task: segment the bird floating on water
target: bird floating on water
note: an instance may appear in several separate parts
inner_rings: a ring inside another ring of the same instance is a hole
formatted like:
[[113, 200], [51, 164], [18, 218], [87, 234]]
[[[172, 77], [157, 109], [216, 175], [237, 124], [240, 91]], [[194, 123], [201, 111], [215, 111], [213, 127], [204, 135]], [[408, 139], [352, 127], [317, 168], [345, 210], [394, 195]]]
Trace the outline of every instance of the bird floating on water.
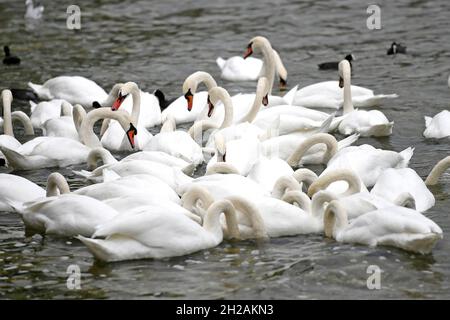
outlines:
[[20, 64], [20, 58], [16, 56], [12, 56], [10, 53], [10, 50], [8, 46], [4, 46], [4, 50], [5, 56], [3, 60], [3, 64], [8, 65], [16, 65]]
[[44, 10], [44, 6], [39, 4], [35, 8], [34, 5], [33, 0], [26, 0], [25, 5], [26, 3], [26, 9], [25, 18], [28, 19], [41, 19]]

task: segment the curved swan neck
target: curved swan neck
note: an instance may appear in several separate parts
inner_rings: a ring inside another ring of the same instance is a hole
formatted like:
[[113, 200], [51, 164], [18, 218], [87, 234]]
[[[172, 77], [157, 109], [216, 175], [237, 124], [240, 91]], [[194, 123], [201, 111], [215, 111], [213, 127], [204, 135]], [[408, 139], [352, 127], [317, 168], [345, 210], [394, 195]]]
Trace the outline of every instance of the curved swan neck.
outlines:
[[291, 176], [281, 176], [275, 183], [272, 192], [272, 197], [279, 199], [280, 199], [284, 196], [287, 191], [300, 190], [301, 192], [301, 186], [295, 178]]
[[75, 127], [78, 133], [80, 130], [81, 124], [86, 117], [86, 112], [84, 108], [79, 104], [77, 104], [73, 107], [72, 112], [72, 116], [74, 123]]
[[187, 93], [190, 88], [192, 94], [195, 94], [199, 85], [203, 82], [207, 88], [207, 91], [217, 86], [217, 84], [213, 77], [208, 73], [203, 71], [197, 71], [192, 74], [186, 78], [183, 84], [183, 94]]
[[235, 209], [246, 215], [249, 219], [252, 225], [252, 228], [256, 239], [267, 239], [268, 237], [264, 221], [261, 216], [257, 207], [244, 198], [240, 196], [231, 196], [226, 198], [231, 201]]
[[222, 123], [220, 127], [219, 126], [220, 129], [228, 127], [233, 123], [233, 106], [231, 98], [228, 92], [224, 88], [220, 87], [214, 87], [208, 91], [212, 104], [215, 105], [220, 101], [221, 101], [225, 109], [224, 114], [224, 118]]
[[15, 111], [11, 113], [11, 118], [12, 122], [18, 121], [19, 122], [23, 125], [25, 133], [25, 135], [31, 135], [31, 136], [35, 134], [33, 126], [29, 117], [24, 112], [20, 111]]
[[323, 162], [326, 163], [335, 155], [338, 149], [338, 144], [336, 140], [332, 135], [325, 133], [317, 133], [312, 136], [307, 138], [303, 141], [300, 144], [287, 160], [288, 164], [293, 167], [298, 166], [300, 161], [307, 151], [314, 145], [322, 143], [326, 145], [326, 151], [323, 158]]
[[96, 121], [105, 118], [110, 118], [116, 120], [121, 124], [122, 128], [126, 131], [128, 126], [132, 121], [128, 113], [125, 111], [120, 110], [114, 111], [108, 108], [99, 108], [89, 112], [82, 122], [79, 133], [80, 139], [85, 145], [91, 148], [102, 147], [100, 141], [93, 131], [93, 127]]
[[268, 96], [268, 79], [265, 77], [260, 77], [258, 81], [255, 96], [254, 102], [253, 102], [252, 106], [248, 112], [238, 123], [249, 122], [251, 123], [256, 117], [261, 108], [263, 100], [263, 99], [267, 94]]
[[61, 104], [61, 116], [72, 116], [72, 112], [73, 108], [71, 104], [66, 101], [63, 101]]
[[203, 132], [209, 130], [214, 129], [218, 129], [218, 125], [214, 122], [206, 119], [207, 120], [201, 120], [197, 121], [189, 128], [188, 133], [194, 141], [195, 141], [200, 145], [202, 145], [203, 139], [202, 141], [203, 133]]
[[252, 43], [252, 47], [260, 49], [263, 55], [263, 59], [264, 63], [263, 68], [263, 75], [268, 79], [269, 87], [268, 91], [270, 95], [272, 92], [273, 84], [275, 76], [275, 66], [274, 55], [273, 50], [270, 43], [268, 39], [259, 36], [254, 38], [250, 41]]
[[324, 230], [327, 237], [331, 237], [335, 238], [337, 233], [338, 232], [343, 229], [348, 225], [348, 218], [345, 210], [341, 204], [337, 200], [333, 200], [333, 201], [329, 203], [325, 211], [324, 218]]
[[279, 77], [286, 83], [287, 79], [288, 73], [277, 51], [273, 49], [273, 54], [276, 71], [277, 72]]
[[176, 130], [176, 122], [175, 118], [171, 115], [168, 115], [162, 126], [160, 130], [160, 132], [172, 132]]
[[188, 191], [186, 191], [183, 195], [181, 199], [183, 208], [187, 209], [189, 211], [194, 211], [199, 214], [203, 218], [204, 213], [211, 205], [214, 201], [214, 199], [207, 189], [203, 187], [193, 185]]
[[218, 174], [238, 174], [239, 176], [239, 172], [232, 164], [224, 162], [217, 162], [207, 168], [205, 175]]
[[227, 200], [218, 200], [209, 207], [207, 212], [204, 218], [203, 225], [205, 230], [211, 233], [215, 236], [216, 240], [221, 241], [223, 238], [223, 232], [222, 227], [220, 221], [220, 217], [221, 213], [224, 213], [227, 226], [228, 235], [232, 238], [239, 239], [240, 235], [236, 213], [232, 203]]
[[293, 173], [293, 177], [297, 180], [297, 182], [307, 186], [308, 187], [318, 179], [318, 176], [312, 170], [304, 168], [300, 168], [302, 169], [298, 169]]
[[70, 188], [65, 178], [60, 173], [54, 172], [48, 176], [47, 183], [46, 197], [56, 196], [60, 194], [70, 193]]
[[361, 191], [361, 184], [360, 180], [356, 174], [352, 171], [347, 169], [337, 169], [324, 174], [320, 177], [309, 187], [308, 191], [308, 195], [312, 196], [320, 190], [326, 189], [331, 183], [338, 181], [346, 181], [348, 184], [348, 189], [343, 193], [339, 196], [347, 196]]
[[11, 106], [13, 98], [11, 91], [7, 89], [5, 89], [4, 91], [3, 89], [1, 96], [2, 96], [3, 106], [3, 119], [4, 117], [3, 128], [4, 134], [7, 135], [14, 137], [11, 115]]
[[291, 191], [287, 191], [283, 196], [281, 200], [291, 204], [297, 203], [299, 207], [303, 210], [308, 213], [312, 213], [311, 200], [305, 193], [300, 190], [293, 190]]
[[343, 114], [346, 114], [355, 110], [352, 102], [351, 85], [351, 68], [349, 62], [346, 60], [342, 60], [339, 65], [341, 70], [340, 71], [344, 84], [344, 95], [343, 110]]
[[320, 219], [323, 219], [325, 210], [325, 204], [338, 199], [337, 196], [330, 192], [325, 190], [323, 190], [318, 192], [312, 197], [311, 206], [311, 213], [316, 217]]
[[88, 170], [93, 170], [98, 167], [97, 166], [97, 162], [100, 161], [105, 165], [105, 164], [109, 164], [116, 163], [117, 161], [108, 150], [107, 150], [102, 147], [98, 147], [100, 148], [95, 148], [90, 151], [87, 158], [87, 164]]
[[425, 182], [426, 185], [435, 185], [437, 184], [439, 179], [442, 175], [450, 166], [450, 156], [447, 156], [447, 157], [439, 161], [434, 167], [426, 179]]
[[137, 125], [138, 125], [139, 121], [140, 110], [141, 102], [141, 96], [139, 87], [138, 87], [135, 83], [132, 88], [131, 93], [133, 101], [131, 116], [132, 121]]

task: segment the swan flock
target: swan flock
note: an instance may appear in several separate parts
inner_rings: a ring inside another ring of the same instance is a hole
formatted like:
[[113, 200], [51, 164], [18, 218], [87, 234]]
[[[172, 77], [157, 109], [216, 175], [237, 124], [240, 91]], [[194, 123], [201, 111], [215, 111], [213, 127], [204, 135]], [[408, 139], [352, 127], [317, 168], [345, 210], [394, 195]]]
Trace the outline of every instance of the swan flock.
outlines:
[[[93, 81], [80, 76], [57, 76], [41, 84], [27, 83], [40, 102], [30, 101], [30, 114], [13, 110], [14, 94], [6, 88], [1, 95], [3, 116], [0, 120], [3, 133], [0, 137], [0, 161], [11, 173], [0, 173], [0, 211], [16, 212], [30, 231], [62, 237], [76, 237], [96, 259], [107, 262], [151, 258], [157, 259], [184, 255], [217, 246], [226, 239], [241, 240], [316, 234], [342, 242], [370, 246], [387, 246], [428, 255], [443, 236], [442, 229], [425, 213], [436, 203], [432, 186], [450, 181], [442, 177], [450, 164], [448, 155], [436, 164], [425, 181], [408, 165], [414, 152], [413, 146], [398, 151], [378, 149], [369, 144], [354, 145], [360, 137], [385, 137], [392, 134], [396, 124], [378, 108], [397, 94], [375, 94], [372, 90], [352, 84], [352, 54], [340, 62], [325, 64], [321, 69], [337, 69], [336, 78], [301, 88], [294, 86], [282, 96], [274, 95], [274, 81], [283, 89], [288, 85], [288, 72], [282, 60], [282, 53], [273, 49], [268, 39], [257, 35], [246, 44], [244, 57], [217, 58], [222, 79], [229, 81], [256, 81], [256, 92], [231, 94], [207, 72], [198, 71], [185, 78], [180, 96], [169, 103], [161, 92], [144, 92], [136, 82], [117, 83], [108, 92]], [[72, 172], [92, 183], [73, 191], [64, 176], [56, 171], [48, 176], [46, 189], [13, 173], [17, 170], [36, 170], [76, 165], [85, 167]], [[450, 136], [450, 112], [445, 110], [433, 117], [425, 117], [424, 138], [443, 139]], [[24, 137], [18, 140], [15, 125], [22, 125]], [[309, 170], [308, 165], [324, 166], [321, 172]], [[98, 120], [102, 120], [99, 136], [93, 129]], [[161, 126], [159, 133], [153, 135], [148, 129]], [[176, 127], [187, 123], [191, 124], [187, 131]], [[205, 163], [207, 171], [201, 174], [200, 166]], [[337, 141], [334, 132], [345, 137]], [[122, 152], [120, 161], [115, 153]]]

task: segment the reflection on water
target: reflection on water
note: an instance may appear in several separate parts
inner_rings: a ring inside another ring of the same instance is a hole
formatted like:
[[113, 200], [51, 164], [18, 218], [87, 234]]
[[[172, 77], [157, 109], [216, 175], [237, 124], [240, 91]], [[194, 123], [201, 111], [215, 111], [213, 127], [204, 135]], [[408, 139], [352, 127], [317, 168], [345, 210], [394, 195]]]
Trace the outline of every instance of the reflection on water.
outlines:
[[[424, 178], [435, 163], [450, 152], [449, 140], [425, 141], [422, 136], [425, 115], [433, 115], [449, 106], [450, 94], [447, 83], [450, 48], [447, 23], [450, 4], [444, 0], [430, 2], [403, 0], [381, 4], [382, 31], [366, 30], [366, 5], [354, 0], [340, 1], [337, 5], [327, 1], [183, 1], [77, 1], [82, 11], [81, 31], [66, 30], [65, 11], [71, 1], [42, 1], [46, 7], [43, 20], [37, 23], [25, 23], [23, 16], [25, 10], [22, 1], [0, 1], [0, 44], [10, 44], [13, 53], [22, 58], [22, 65], [14, 67], [0, 66], [0, 87], [25, 87], [28, 81], [40, 83], [51, 77], [63, 74], [81, 75], [91, 78], [108, 90], [115, 82], [136, 81], [144, 90], [162, 89], [168, 97], [180, 96], [182, 80], [193, 71], [204, 70], [209, 72], [232, 93], [254, 91], [254, 82], [231, 83], [220, 80], [215, 60], [219, 56], [226, 57], [242, 54], [248, 40], [258, 34], [267, 36], [281, 53], [289, 72], [288, 83], [290, 87], [298, 83], [302, 86], [325, 80], [337, 80], [336, 73], [317, 71], [317, 63], [337, 59], [350, 52], [356, 55], [352, 82], [381, 93], [398, 93], [400, 98], [390, 101], [382, 108], [388, 118], [395, 121], [394, 134], [387, 139], [361, 139], [358, 143], [370, 143], [376, 147], [400, 151], [410, 146], [416, 147], [411, 166]], [[392, 248], [371, 248], [338, 243], [318, 235], [272, 239], [267, 242], [225, 242], [216, 248], [179, 258], [103, 264], [94, 261], [85, 248], [77, 240], [35, 236], [26, 237], [22, 223], [15, 214], [0, 212], [0, 298], [144, 298], [148, 299], [175, 298], [357, 298], [361, 299], [400, 298], [449, 298], [450, 250], [449, 236], [450, 174], [446, 174], [439, 185], [430, 188], [435, 195], [438, 204], [425, 214], [442, 226], [444, 237], [429, 256], [416, 255]], [[81, 269], [81, 290], [67, 290], [67, 266], [77, 264]], [[383, 270], [380, 290], [367, 290], [368, 265], [377, 265]], [[408, 45], [409, 55], [386, 56], [385, 51], [393, 40]], [[17, 173], [43, 186], [51, 169]], [[70, 171], [77, 167], [58, 170], [67, 177], [73, 190], [85, 184]], [[14, 102], [14, 107], [29, 112], [29, 106], [20, 102]]]

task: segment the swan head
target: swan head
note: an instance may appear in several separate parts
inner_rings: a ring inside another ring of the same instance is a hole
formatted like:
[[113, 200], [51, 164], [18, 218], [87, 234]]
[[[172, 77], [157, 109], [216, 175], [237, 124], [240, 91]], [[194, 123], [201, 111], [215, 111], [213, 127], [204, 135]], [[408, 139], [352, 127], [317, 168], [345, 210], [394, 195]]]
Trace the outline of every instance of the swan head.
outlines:
[[123, 84], [118, 88], [117, 93], [117, 98], [113, 104], [111, 108], [114, 111], [118, 110], [123, 102], [127, 97], [128, 95], [133, 93], [135, 92], [139, 92], [139, 89], [137, 84], [133, 82], [128, 82], [124, 84]]
[[33, 0], [26, 0], [25, 4], [26, 6], [30, 6], [31, 5], [32, 7], [33, 3]]
[[137, 130], [135, 126], [131, 123], [129, 128], [126, 132], [127, 137], [132, 148], [134, 149], [135, 147], [135, 139], [134, 139], [137, 134]]
[[348, 60], [345, 59], [341, 61], [338, 66], [339, 80], [339, 87], [342, 88], [344, 87], [344, 81], [345, 77], [344, 75], [349, 73], [351, 69], [350, 64]]
[[228, 98], [229, 100], [229, 95], [227, 91], [224, 88], [220, 87], [214, 87], [208, 91], [208, 96], [207, 100], [208, 106], [208, 117], [211, 117], [213, 113], [216, 104], [220, 101], [224, 102], [224, 100]]
[[252, 55], [255, 49], [255, 48], [259, 48], [265, 45], [266, 46], [270, 48], [272, 48], [268, 39], [262, 36], [258, 36], [251, 39], [248, 44], [243, 58], [245, 59], [251, 55]]
[[190, 88], [189, 88], [184, 95], [185, 98], [187, 102], [188, 110], [189, 111], [191, 111], [193, 106], [193, 97], [194, 97], [192, 92]]

